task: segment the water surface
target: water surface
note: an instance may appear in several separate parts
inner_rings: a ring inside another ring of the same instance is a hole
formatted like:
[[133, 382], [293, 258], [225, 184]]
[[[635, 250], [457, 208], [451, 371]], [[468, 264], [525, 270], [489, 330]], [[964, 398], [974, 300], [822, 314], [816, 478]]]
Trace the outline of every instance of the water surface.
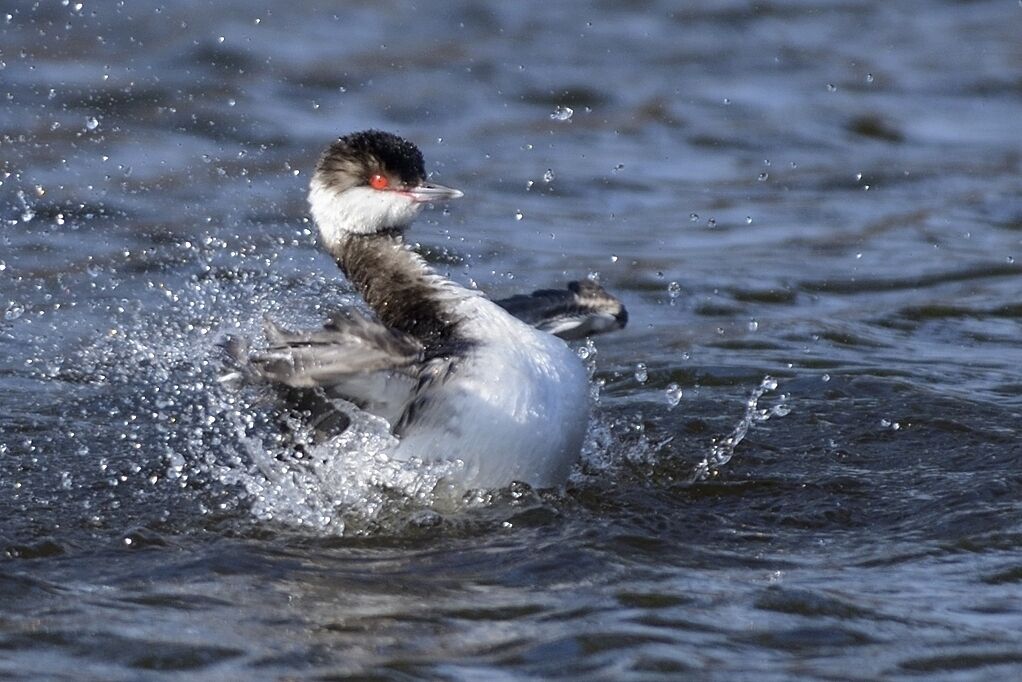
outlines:
[[[1022, 303], [1022, 159], [1021, 8], [1014, 2], [667, 3], [278, 3], [196, 2], [172, 3], [7, 3], [0, 14], [0, 676], [9, 679], [503, 679], [544, 677], [753, 679], [1006, 678], [1022, 675], [1022, 444]], [[367, 126], [393, 130], [419, 143], [435, 180], [465, 189], [466, 199], [424, 215], [412, 234], [437, 266], [497, 297], [595, 276], [629, 307], [630, 327], [585, 349], [600, 396], [585, 456], [564, 491], [505, 490], [452, 501], [434, 488], [444, 472], [396, 470], [375, 458], [385, 439], [368, 424], [330, 467], [284, 471], [266, 434], [267, 410], [219, 387], [220, 343], [230, 332], [256, 336], [264, 313], [290, 324], [315, 324], [353, 296], [317, 243], [303, 203], [309, 170], [331, 137]], [[733, 458], [693, 485], [693, 471], [716, 452]], [[746, 402], [766, 376], [778, 382], [752, 407]]]

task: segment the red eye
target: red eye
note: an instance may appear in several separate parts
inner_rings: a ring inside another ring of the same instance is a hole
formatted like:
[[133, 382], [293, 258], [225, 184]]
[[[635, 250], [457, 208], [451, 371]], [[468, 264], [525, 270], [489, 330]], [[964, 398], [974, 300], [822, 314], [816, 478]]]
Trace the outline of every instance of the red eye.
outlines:
[[375, 174], [371, 176], [369, 183], [374, 189], [381, 190], [388, 188], [390, 184], [389, 180], [386, 176], [379, 174]]

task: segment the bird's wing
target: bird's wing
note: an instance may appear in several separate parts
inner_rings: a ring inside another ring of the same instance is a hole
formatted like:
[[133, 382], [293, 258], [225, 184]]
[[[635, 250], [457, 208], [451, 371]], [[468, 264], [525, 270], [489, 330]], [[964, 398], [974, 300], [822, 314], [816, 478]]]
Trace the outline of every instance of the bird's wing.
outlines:
[[[227, 349], [240, 367], [240, 371], [227, 376], [222, 381], [268, 382], [276, 386], [286, 403], [299, 411], [309, 412], [314, 423], [331, 418], [331, 413], [341, 411], [331, 400], [342, 399], [395, 423], [411, 400], [418, 381], [411, 370], [412, 366], [423, 361], [424, 348], [417, 340], [354, 312], [346, 316], [335, 316], [320, 330], [293, 332], [282, 328], [269, 319], [265, 321], [265, 332], [269, 345], [265, 350], [250, 351], [244, 343], [236, 339], [228, 340]], [[348, 420], [338, 420], [342, 431]]]
[[293, 332], [283, 329], [267, 318], [265, 322], [265, 332], [269, 345], [268, 349], [250, 354], [249, 359], [263, 378], [290, 386], [304, 388], [330, 386], [351, 376], [390, 370], [400, 370], [423, 360], [423, 347], [416, 339], [357, 314], [346, 316], [335, 316], [320, 330]]
[[567, 289], [544, 289], [495, 301], [500, 306], [524, 322], [567, 340], [575, 340], [602, 333], [619, 330], [626, 326], [628, 318], [627, 311], [620, 300], [608, 293], [598, 284], [589, 280], [569, 282]]

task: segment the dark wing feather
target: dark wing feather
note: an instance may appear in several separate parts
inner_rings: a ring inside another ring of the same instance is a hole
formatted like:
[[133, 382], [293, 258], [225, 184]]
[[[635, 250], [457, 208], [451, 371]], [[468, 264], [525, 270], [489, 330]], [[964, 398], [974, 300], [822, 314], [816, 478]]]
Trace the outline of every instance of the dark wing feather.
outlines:
[[[238, 363], [240, 371], [228, 375], [222, 380], [228, 383], [267, 382], [276, 387], [282, 400], [296, 411], [307, 413], [318, 436], [329, 436], [344, 429], [348, 421], [333, 400], [344, 399], [395, 424], [412, 398], [418, 380], [411, 368], [423, 360], [424, 349], [416, 339], [353, 312], [347, 316], [335, 316], [322, 329], [296, 332], [283, 329], [271, 320], [265, 320], [265, 332], [269, 345], [265, 350], [250, 351], [245, 343], [237, 339], [229, 339], [225, 347]], [[329, 425], [338, 428], [320, 428]]]
[[624, 328], [627, 324], [628, 314], [622, 303], [596, 283], [589, 280], [569, 282], [567, 289], [545, 289], [494, 301], [511, 314], [526, 323], [567, 340], [579, 339]]
[[423, 360], [423, 347], [416, 339], [356, 314], [347, 317], [335, 316], [321, 330], [294, 332], [283, 329], [267, 318], [265, 322], [265, 333], [270, 345], [266, 350], [252, 353], [248, 358], [263, 378], [293, 387], [314, 387], [331, 386], [352, 375], [406, 368]]

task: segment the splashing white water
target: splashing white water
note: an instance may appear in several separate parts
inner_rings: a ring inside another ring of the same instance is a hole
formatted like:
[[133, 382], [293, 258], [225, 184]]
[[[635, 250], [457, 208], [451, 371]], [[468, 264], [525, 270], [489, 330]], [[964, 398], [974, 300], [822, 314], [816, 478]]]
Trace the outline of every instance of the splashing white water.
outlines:
[[[201, 270], [194, 278], [170, 284], [152, 284], [152, 301], [137, 306], [104, 308], [105, 325], [79, 352], [55, 364], [50, 375], [104, 387], [111, 404], [96, 404], [97, 415], [125, 415], [124, 437], [137, 461], [166, 462], [165, 469], [149, 467], [136, 484], [141, 495], [151, 486], [167, 484], [194, 495], [203, 511], [246, 509], [255, 520], [300, 527], [323, 533], [349, 535], [401, 527], [425, 514], [455, 514], [480, 505], [489, 496], [469, 497], [445, 481], [456, 478], [461, 462], [424, 463], [393, 460], [389, 455], [396, 442], [385, 422], [346, 405], [351, 427], [328, 442], [296, 448], [291, 437], [280, 432], [280, 414], [258, 389], [233, 390], [216, 380], [227, 370], [221, 345], [227, 334], [259, 338], [258, 319], [265, 313], [290, 326], [315, 326], [327, 309], [353, 305], [330, 275], [295, 278], [262, 266], [245, 269], [223, 254], [230, 249], [222, 240], [211, 238], [168, 248], [185, 248]], [[590, 339], [577, 349], [590, 374], [591, 396], [595, 407], [576, 480], [597, 476], [625, 463], [653, 464], [663, 443], [645, 435], [642, 415], [633, 411], [615, 418], [604, 414], [599, 405], [604, 379], [595, 375], [597, 348]], [[317, 310], [293, 305], [296, 298], [318, 301]], [[50, 367], [43, 353], [35, 366]], [[288, 424], [288, 431], [301, 432], [300, 425]]]
[[790, 408], [787, 404], [787, 396], [782, 394], [778, 403], [769, 408], [759, 408], [759, 401], [763, 396], [776, 390], [779, 382], [769, 376], [765, 376], [757, 388], [753, 390], [746, 402], [744, 415], [728, 436], [715, 443], [708, 454], [695, 468], [689, 480], [690, 483], [699, 482], [717, 474], [721, 468], [730, 462], [739, 444], [743, 441], [751, 427], [757, 423], [763, 423], [773, 417], [783, 417], [790, 413]]
[[303, 453], [286, 444], [276, 447], [250, 434], [239, 412], [232, 415], [238, 435], [238, 441], [246, 456], [220, 471], [220, 482], [239, 485], [250, 498], [252, 515], [262, 521], [274, 521], [336, 534], [355, 533], [371, 527], [393, 508], [429, 507], [447, 492], [442, 481], [455, 475], [463, 465], [458, 461], [435, 463], [394, 460], [388, 454], [397, 442], [385, 421], [348, 404], [344, 410], [351, 420], [347, 429], [324, 443], [306, 446]]

